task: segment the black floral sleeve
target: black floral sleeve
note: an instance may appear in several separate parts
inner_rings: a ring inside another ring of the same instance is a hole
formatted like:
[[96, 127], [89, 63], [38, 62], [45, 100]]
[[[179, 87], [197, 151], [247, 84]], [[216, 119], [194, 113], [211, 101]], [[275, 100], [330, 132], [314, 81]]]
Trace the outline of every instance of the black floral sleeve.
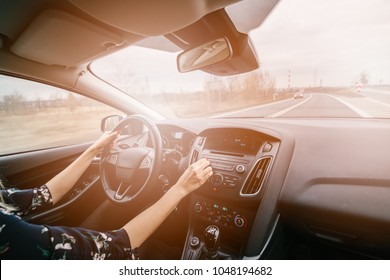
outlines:
[[4, 202], [9, 210], [15, 214], [20, 216], [24, 216], [28, 214], [32, 211], [37, 209], [43, 206], [52, 204], [52, 198], [49, 190], [45, 184], [37, 188], [25, 190], [21, 190], [13, 188], [2, 190], [2, 195]]
[[13, 189], [1, 190], [3, 199], [0, 209], [0, 259], [82, 259], [134, 259], [138, 258], [136, 250], [132, 249], [127, 233], [123, 229], [106, 232], [100, 232], [82, 228], [78, 228], [55, 226], [37, 225], [26, 222], [21, 217], [38, 208], [52, 203], [52, 198], [49, 190], [45, 185], [31, 190], [21, 190]]
[[115, 259], [138, 259], [137, 251], [132, 249], [127, 234], [123, 229], [106, 232], [101, 232], [89, 230], [82, 228], [56, 227], [48, 227], [51, 235], [52, 259], [90, 259], [94, 260]]

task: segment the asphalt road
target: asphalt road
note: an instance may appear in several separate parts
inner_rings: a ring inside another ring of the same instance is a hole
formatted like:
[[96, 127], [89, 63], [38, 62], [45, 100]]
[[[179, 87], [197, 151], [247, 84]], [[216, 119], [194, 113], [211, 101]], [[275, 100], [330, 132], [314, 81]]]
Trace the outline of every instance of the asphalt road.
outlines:
[[358, 117], [385, 118], [390, 118], [390, 92], [386, 91], [374, 91], [366, 90], [358, 95], [344, 96], [346, 95], [334, 95], [326, 93], [305, 93], [303, 99], [289, 99], [238, 111], [220, 115], [226, 117], [267, 117], [274, 118], [278, 117], [293, 118], [328, 118], [332, 117], [339, 118], [354, 118]]

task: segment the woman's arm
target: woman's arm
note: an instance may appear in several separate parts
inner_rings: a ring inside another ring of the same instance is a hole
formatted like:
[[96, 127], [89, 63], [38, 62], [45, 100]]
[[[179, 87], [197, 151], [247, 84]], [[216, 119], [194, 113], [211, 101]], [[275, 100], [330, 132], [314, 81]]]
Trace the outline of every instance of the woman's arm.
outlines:
[[209, 161], [205, 159], [201, 159], [190, 166], [183, 174], [172, 188], [161, 198], [157, 202], [134, 218], [123, 227], [127, 233], [131, 242], [132, 248], [137, 248], [155, 231], [176, 206], [186, 195], [197, 189], [206, 182], [207, 179], [211, 177], [213, 173]]
[[52, 179], [46, 183], [46, 185], [50, 191], [52, 198], [53, 205], [57, 202], [70, 190], [85, 171], [91, 163], [94, 157], [103, 150], [103, 148], [111, 143], [115, 140], [119, 133], [117, 132], [113, 132], [109, 134], [104, 134], [91, 146], [83, 153], [72, 163], [66, 168]]

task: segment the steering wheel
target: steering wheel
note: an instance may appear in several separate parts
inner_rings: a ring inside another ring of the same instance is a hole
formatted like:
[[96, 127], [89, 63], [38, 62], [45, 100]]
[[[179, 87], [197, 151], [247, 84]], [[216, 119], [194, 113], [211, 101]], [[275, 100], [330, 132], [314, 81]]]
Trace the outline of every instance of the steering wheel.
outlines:
[[[105, 147], [102, 153], [100, 164], [100, 173], [103, 188], [108, 198], [115, 203], [119, 203], [124, 204], [134, 200], [150, 186], [152, 181], [157, 178], [162, 161], [162, 141], [160, 133], [155, 123], [143, 116], [139, 115], [131, 115], [119, 122], [113, 131], [123, 131], [133, 120], [138, 120], [148, 128], [146, 132], [144, 130], [139, 135], [123, 136], [119, 136], [116, 142], [110, 147]], [[141, 186], [133, 191], [133, 182], [140, 170], [148, 170], [148, 176]], [[147, 142], [150, 137], [151, 147], [147, 147]], [[113, 186], [113, 181], [116, 182], [117, 186]]]

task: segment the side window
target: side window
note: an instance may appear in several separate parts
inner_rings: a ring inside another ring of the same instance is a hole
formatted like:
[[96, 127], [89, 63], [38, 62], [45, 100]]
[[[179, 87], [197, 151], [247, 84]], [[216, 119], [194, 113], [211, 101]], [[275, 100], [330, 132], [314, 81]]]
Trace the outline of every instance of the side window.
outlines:
[[11, 154], [15, 153], [82, 143], [95, 140], [100, 136], [100, 122], [103, 117], [113, 114], [123, 114], [123, 113], [111, 107], [86, 97], [58, 88], [26, 80], [0, 75], [0, 155]]

